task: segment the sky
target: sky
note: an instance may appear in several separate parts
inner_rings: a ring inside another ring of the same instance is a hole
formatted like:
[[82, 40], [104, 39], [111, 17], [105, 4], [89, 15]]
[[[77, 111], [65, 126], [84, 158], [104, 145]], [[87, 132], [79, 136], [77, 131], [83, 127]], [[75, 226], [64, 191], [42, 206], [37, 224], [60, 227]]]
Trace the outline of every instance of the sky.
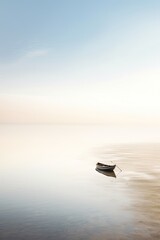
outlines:
[[143, 124], [160, 125], [160, 67], [160, 1], [155, 0], [46, 0], [0, 0], [0, 7], [0, 123], [26, 123], [87, 124]]

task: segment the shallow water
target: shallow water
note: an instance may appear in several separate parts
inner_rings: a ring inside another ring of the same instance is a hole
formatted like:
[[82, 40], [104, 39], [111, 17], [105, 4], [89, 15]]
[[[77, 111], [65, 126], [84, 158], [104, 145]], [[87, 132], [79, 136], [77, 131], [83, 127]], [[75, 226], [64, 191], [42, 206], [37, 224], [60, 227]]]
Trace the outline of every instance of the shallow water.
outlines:
[[[21, 240], [31, 239], [35, 240], [56, 239], [100, 239], [118, 239], [160, 239], [159, 223], [160, 223], [160, 145], [160, 132], [156, 129], [127, 129], [109, 128], [102, 126], [62, 126], [0, 125], [0, 235], [2, 240], [8, 240], [12, 239]], [[116, 163], [118, 167], [115, 170], [116, 178], [99, 173], [95, 169], [97, 160], [108, 163]]]

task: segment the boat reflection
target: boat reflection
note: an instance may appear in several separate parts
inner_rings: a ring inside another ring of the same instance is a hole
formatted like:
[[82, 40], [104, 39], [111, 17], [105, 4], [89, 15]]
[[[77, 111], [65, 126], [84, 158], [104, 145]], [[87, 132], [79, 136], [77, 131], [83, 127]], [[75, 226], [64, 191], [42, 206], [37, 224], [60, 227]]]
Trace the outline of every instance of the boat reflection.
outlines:
[[100, 173], [106, 176], [116, 178], [116, 175], [114, 171], [109, 172], [111, 171], [107, 171], [99, 170], [97, 167], [95, 170]]

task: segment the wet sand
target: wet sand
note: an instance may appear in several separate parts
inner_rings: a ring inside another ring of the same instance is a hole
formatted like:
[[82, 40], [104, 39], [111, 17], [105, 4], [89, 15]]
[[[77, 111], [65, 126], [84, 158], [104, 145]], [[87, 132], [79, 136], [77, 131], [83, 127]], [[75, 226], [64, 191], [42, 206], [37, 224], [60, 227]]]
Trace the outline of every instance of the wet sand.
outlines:
[[123, 169], [119, 176], [119, 182], [126, 182], [126, 188], [128, 188], [128, 191], [132, 200], [132, 207], [128, 210], [134, 212], [134, 224], [133, 228], [135, 232], [131, 235], [133, 239], [153, 239], [157, 240], [160, 239], [160, 144], [144, 144], [132, 144], [128, 145], [114, 146], [112, 151], [107, 152], [118, 159], [117, 162], [121, 169]]

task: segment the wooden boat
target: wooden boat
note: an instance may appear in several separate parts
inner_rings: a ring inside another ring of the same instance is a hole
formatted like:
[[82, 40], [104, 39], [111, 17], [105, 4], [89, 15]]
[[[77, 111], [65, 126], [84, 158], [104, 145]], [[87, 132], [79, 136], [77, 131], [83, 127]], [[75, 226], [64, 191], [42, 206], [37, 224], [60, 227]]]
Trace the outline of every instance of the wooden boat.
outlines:
[[98, 170], [107, 171], [113, 171], [116, 166], [117, 165], [108, 165], [98, 162], [96, 165], [96, 167]]
[[106, 171], [100, 170], [96, 168], [95, 170], [101, 174], [106, 175], [104, 176], [116, 178], [116, 175], [114, 171]]

